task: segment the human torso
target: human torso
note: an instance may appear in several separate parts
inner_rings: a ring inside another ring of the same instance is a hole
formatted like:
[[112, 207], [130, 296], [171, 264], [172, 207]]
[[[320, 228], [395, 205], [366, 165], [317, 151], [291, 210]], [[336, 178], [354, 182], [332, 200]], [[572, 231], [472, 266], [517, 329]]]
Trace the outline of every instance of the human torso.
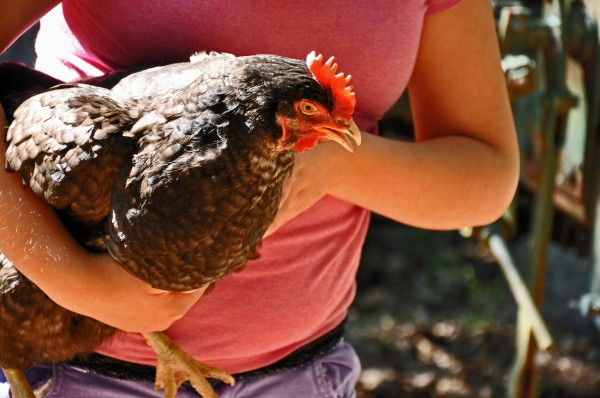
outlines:
[[[185, 60], [194, 52], [204, 50], [228, 52], [238, 55], [269, 53], [304, 59], [312, 49], [327, 56], [335, 56], [341, 71], [351, 75], [357, 98], [355, 121], [363, 131], [375, 133], [377, 121], [397, 100], [406, 87], [416, 58], [422, 26], [427, 7], [424, 0], [407, 0], [362, 2], [330, 1], [325, 2], [211, 1], [174, 0], [167, 3], [159, 0], [105, 0], [99, 3], [92, 0], [67, 0], [43, 20], [37, 44], [38, 68], [67, 81], [82, 75], [97, 75], [116, 69], [147, 63], [167, 63]], [[226, 276], [181, 319], [167, 331], [185, 350], [210, 364], [236, 373], [264, 366], [279, 359], [331, 329], [344, 319], [355, 292], [354, 280], [369, 219], [368, 211], [328, 196], [263, 241], [259, 249], [260, 258], [249, 262], [242, 271]], [[140, 335], [121, 333], [98, 349], [104, 354], [135, 362], [154, 363], [154, 354]]]

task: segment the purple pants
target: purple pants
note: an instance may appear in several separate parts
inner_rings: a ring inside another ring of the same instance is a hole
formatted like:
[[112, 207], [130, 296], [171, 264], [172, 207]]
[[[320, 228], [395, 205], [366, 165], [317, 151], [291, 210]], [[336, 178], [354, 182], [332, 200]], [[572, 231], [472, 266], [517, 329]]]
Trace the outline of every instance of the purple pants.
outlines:
[[[238, 381], [234, 387], [223, 385], [216, 389], [219, 398], [270, 398], [291, 397], [314, 398], [324, 397], [329, 398], [355, 398], [355, 386], [360, 373], [360, 363], [354, 349], [347, 343], [342, 341], [328, 354], [312, 363], [299, 368], [259, 378]], [[162, 397], [162, 393], [155, 392], [152, 383], [118, 380], [86, 372], [61, 364], [44, 364], [27, 370], [26, 375], [34, 389], [38, 389], [44, 384], [47, 388], [43, 398], [121, 398]], [[185, 387], [180, 388], [177, 396], [183, 398], [197, 398], [198, 396], [192, 388]], [[7, 382], [0, 382], [0, 398], [9, 397]]]

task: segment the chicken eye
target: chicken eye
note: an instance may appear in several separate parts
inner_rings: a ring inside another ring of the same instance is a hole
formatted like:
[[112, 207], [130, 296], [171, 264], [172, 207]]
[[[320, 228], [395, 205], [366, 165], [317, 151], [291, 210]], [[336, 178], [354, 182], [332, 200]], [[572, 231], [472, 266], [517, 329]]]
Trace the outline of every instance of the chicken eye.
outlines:
[[318, 110], [317, 106], [309, 102], [302, 102], [300, 108], [303, 114], [304, 113], [306, 115], [312, 115], [318, 112]]

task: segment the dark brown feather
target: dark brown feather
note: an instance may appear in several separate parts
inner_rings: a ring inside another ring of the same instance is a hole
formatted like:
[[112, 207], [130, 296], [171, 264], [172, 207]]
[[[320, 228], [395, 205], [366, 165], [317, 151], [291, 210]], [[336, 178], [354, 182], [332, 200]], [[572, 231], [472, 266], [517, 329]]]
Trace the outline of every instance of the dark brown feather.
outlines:
[[21, 275], [0, 252], [0, 366], [18, 369], [24, 369], [33, 364], [49, 361], [57, 362], [72, 358], [79, 354], [90, 352], [102, 342], [114, 334], [115, 329], [91, 318], [78, 315], [59, 306], [52, 301], [35, 285]]
[[[175, 64], [136, 73], [124, 79], [111, 90], [83, 84], [62, 85], [52, 89], [36, 87], [33, 92], [44, 92], [25, 101], [15, 113], [8, 137], [7, 168], [19, 172], [32, 190], [58, 210], [80, 240], [97, 248], [106, 247], [117, 261], [134, 275], [158, 288], [175, 291], [188, 290], [207, 285], [240, 267], [252, 256], [278, 209], [284, 179], [291, 172], [294, 156], [291, 150], [280, 151], [281, 130], [275, 123], [275, 112], [280, 101], [308, 98], [328, 102], [327, 94], [313, 78], [304, 62], [273, 56], [237, 58], [229, 55], [205, 54], [196, 57], [192, 63]], [[89, 351], [114, 332], [112, 328], [59, 307], [3, 257], [0, 285], [0, 366], [22, 368], [44, 360], [61, 361]], [[32, 94], [30, 83], [21, 97], [9, 93], [14, 104]], [[109, 88], [116, 75], [110, 75], [106, 81], [96, 78], [92, 83]]]

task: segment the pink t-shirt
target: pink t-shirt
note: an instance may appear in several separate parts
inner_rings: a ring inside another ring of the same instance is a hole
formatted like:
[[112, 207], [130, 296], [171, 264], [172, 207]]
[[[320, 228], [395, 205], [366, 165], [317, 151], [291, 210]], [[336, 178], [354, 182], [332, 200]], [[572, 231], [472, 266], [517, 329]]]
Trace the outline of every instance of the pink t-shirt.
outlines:
[[[320, 2], [219, 1], [162, 0], [66, 0], [43, 19], [36, 45], [38, 57], [37, 68], [64, 80], [90, 75], [97, 75], [116, 69], [147, 63], [183, 61], [198, 50], [224, 51], [240, 55], [260, 53], [272, 53], [302, 59], [312, 50], [327, 56], [335, 56], [342, 72], [352, 74], [357, 100], [355, 121], [362, 130], [375, 133], [377, 121], [398, 99], [406, 87], [415, 61], [425, 15], [441, 12], [460, 0], [378, 0], [367, 2], [328, 1]], [[262, 242], [259, 259], [249, 262], [243, 271], [226, 276], [181, 319], [166, 332], [188, 352], [207, 363], [236, 373], [262, 367], [274, 362], [330, 330], [344, 319], [355, 294], [355, 276], [369, 219], [368, 211], [331, 197], [326, 197]], [[115, 338], [97, 349], [101, 353], [132, 362], [155, 364], [155, 355], [139, 334], [118, 333]]]

